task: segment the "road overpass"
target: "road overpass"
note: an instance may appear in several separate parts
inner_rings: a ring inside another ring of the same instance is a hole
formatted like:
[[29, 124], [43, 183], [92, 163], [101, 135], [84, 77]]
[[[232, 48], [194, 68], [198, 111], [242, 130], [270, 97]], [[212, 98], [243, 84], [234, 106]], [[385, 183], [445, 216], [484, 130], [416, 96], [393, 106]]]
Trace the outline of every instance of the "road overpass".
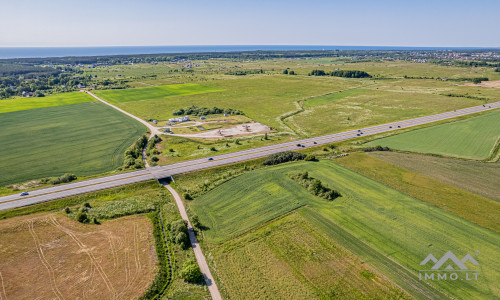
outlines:
[[0, 210], [10, 209], [76, 195], [154, 179], [159, 179], [178, 174], [235, 163], [267, 156], [274, 153], [285, 151], [290, 151], [342, 141], [380, 133], [393, 131], [443, 120], [500, 108], [500, 101], [489, 104], [476, 106], [438, 114], [379, 125], [311, 138], [230, 153], [211, 156], [212, 160], [205, 158], [196, 159], [162, 166], [153, 167], [141, 170], [87, 180], [30, 191], [30, 195], [22, 196], [18, 194], [0, 197]]

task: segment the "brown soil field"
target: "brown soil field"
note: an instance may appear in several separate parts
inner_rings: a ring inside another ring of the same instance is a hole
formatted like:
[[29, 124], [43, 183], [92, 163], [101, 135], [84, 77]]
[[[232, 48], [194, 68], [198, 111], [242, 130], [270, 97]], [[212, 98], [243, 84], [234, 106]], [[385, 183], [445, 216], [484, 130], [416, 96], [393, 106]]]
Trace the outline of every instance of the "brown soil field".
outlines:
[[470, 83], [466, 83], [463, 85], [468, 86], [474, 86], [485, 87], [496, 88], [500, 88], [500, 80], [496, 80], [498, 81], [484, 81], [478, 84]]
[[99, 225], [85, 225], [59, 214], [37, 214], [0, 221], [0, 299], [134, 299], [140, 297], [150, 285], [156, 273], [157, 260], [152, 233], [152, 224], [146, 216], [130, 216], [109, 221]]

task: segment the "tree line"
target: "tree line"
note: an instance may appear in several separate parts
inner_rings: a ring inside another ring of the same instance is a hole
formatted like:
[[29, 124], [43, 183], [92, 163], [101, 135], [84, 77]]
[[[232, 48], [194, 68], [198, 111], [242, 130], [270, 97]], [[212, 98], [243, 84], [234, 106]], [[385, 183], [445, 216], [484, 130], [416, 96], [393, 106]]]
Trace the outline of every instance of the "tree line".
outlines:
[[311, 76], [331, 76], [349, 78], [371, 78], [372, 76], [368, 74], [368, 73], [364, 71], [354, 70], [337, 70], [329, 72], [326, 72], [323, 70], [316, 69], [311, 71], [308, 75]]
[[212, 107], [212, 108], [193, 106], [195, 105], [187, 107], [180, 109], [174, 110], [172, 114], [175, 116], [191, 115], [198, 116], [203, 116], [215, 114], [219, 114], [238, 115], [245, 115], [242, 111], [234, 109], [228, 108], [224, 108]]

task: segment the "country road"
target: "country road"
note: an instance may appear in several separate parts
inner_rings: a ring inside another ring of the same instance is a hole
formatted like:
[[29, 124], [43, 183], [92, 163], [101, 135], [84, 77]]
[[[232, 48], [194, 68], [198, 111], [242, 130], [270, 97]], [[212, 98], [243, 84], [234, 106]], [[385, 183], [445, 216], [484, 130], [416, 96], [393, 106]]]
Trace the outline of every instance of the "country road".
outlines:
[[209, 290], [211, 296], [213, 300], [222, 300], [222, 297], [215, 282], [208, 265], [205, 257], [200, 246], [188, 217], [184, 204], [181, 198], [175, 189], [170, 186], [167, 182], [162, 180], [159, 182], [167, 188], [174, 198], [177, 206], [180, 212], [182, 218], [188, 222], [188, 231], [190, 242], [196, 258], [196, 260], [199, 266]]
[[196, 159], [163, 166], [158, 166], [136, 171], [87, 180], [30, 191], [30, 195], [22, 196], [18, 194], [0, 197], [0, 210], [10, 209], [80, 194], [153, 179], [159, 179], [182, 173], [190, 172], [267, 156], [274, 153], [290, 150], [297, 150], [306, 147], [312, 147], [374, 134], [382, 133], [452, 118], [500, 108], [500, 101], [490, 104], [477, 106], [438, 114], [363, 128], [359, 129], [279, 144], [250, 149], [236, 152], [212, 156], [213, 161], [206, 158]]

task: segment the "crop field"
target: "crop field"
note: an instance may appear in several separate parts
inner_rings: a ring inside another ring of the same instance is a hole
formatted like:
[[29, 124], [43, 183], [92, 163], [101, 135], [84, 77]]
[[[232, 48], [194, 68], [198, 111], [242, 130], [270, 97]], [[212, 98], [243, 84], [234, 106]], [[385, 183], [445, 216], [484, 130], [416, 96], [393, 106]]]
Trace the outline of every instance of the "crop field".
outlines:
[[19, 111], [34, 109], [48, 107], [60, 106], [64, 105], [81, 103], [95, 101], [97, 100], [85, 93], [79, 92], [73, 92], [69, 93], [64, 93], [52, 95], [44, 97], [28, 98], [24, 98], [8, 100], [0, 100], [0, 113], [3, 113]]
[[59, 298], [130, 299], [142, 296], [151, 283], [155, 275], [156, 258], [150, 220], [144, 216], [131, 216], [109, 221], [99, 225], [84, 225], [59, 214], [44, 213], [8, 219], [0, 221], [0, 278], [2, 299], [48, 299]]
[[292, 213], [257, 230], [228, 242], [213, 251], [218, 273], [224, 283], [225, 290], [229, 299], [248, 299], [250, 294], [255, 299], [325, 299], [329, 298], [358, 299], [368, 298], [375, 299], [390, 298], [411, 299], [390, 281], [338, 244], [326, 237], [321, 230], [316, 229], [297, 213]]
[[369, 155], [395, 165], [426, 176], [433, 178], [442, 182], [477, 194], [491, 199], [500, 202], [500, 184], [497, 182], [500, 177], [500, 163], [490, 163], [474, 161], [468, 161], [439, 157], [424, 155], [407, 153], [391, 152], [372, 152]]
[[[296, 163], [258, 170], [242, 175], [223, 184], [195, 200], [191, 206], [199, 217], [202, 224], [210, 228], [204, 232], [207, 243], [218, 243], [273, 219], [283, 211], [289, 211], [294, 206], [308, 205], [371, 246], [415, 273], [421, 268], [420, 263], [430, 252], [439, 257], [451, 249], [462, 258], [467, 253], [473, 254], [480, 248], [481, 276], [485, 281], [480, 280], [472, 282], [435, 281], [431, 283], [451, 296], [460, 298], [495, 297], [500, 296], [500, 289], [493, 284], [500, 278], [500, 263], [495, 260], [500, 254], [497, 246], [500, 242], [500, 234], [484, 228], [451, 213], [416, 199], [329, 161], [323, 161], [318, 163], [310, 162]], [[331, 202], [313, 196], [289, 179], [286, 174], [293, 171], [308, 171], [311, 176], [319, 179], [327, 186], [340, 192], [343, 196]], [[286, 194], [286, 200], [277, 203], [276, 198]], [[245, 195], [238, 194], [242, 189], [246, 191]], [[297, 204], [292, 206], [288, 205], [293, 201]]]
[[323, 96], [316, 97], [309, 99], [307, 99], [304, 103], [304, 107], [308, 108], [311, 107], [323, 105], [336, 100], [356, 95], [364, 91], [363, 90], [362, 88], [353, 88], [355, 89], [351, 89], [330, 94]]
[[489, 156], [500, 137], [500, 111], [495, 111], [490, 113], [464, 120], [435, 126], [412, 131], [384, 138], [367, 143], [367, 145], [374, 146], [378, 145], [385, 146], [395, 149], [415, 152], [428, 153], [474, 159], [485, 159]]
[[95, 92], [96, 95], [109, 102], [115, 104], [125, 102], [149, 100], [166, 98], [174, 96], [180, 96], [191, 95], [223, 91], [223, 90], [200, 85], [198, 84], [186, 83], [188, 84], [178, 84], [159, 86], [141, 88], [129, 89], [105, 90]]
[[101, 103], [95, 102], [77, 104], [6, 113], [2, 114], [0, 120], [0, 142], [2, 146], [0, 150], [0, 185], [4, 185], [52, 176], [59, 176], [65, 173], [73, 173], [79, 176], [84, 176], [102, 173], [115, 169], [121, 165], [125, 151], [138, 137], [146, 132], [146, 128], [140, 123]]

